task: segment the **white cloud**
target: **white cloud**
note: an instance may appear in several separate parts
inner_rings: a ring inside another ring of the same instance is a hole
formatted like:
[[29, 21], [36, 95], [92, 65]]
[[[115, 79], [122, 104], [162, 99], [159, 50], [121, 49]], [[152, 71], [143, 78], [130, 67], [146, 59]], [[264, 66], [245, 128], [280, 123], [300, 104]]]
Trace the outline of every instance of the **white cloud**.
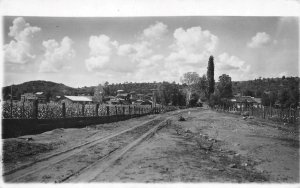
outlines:
[[[174, 30], [174, 40], [168, 49], [161, 45], [166, 45], [164, 36], [167, 32], [167, 26], [161, 22], [157, 22], [144, 29], [142, 33], [136, 37], [136, 40], [131, 43], [120, 44], [116, 42], [119, 45], [112, 45], [112, 41], [108, 36], [102, 37], [94, 38], [96, 45], [90, 41], [90, 55], [86, 62], [86, 66], [88, 70], [100, 73], [103, 75], [117, 73], [115, 74], [121, 73], [136, 81], [145, 81], [154, 80], [162, 78], [169, 81], [178, 80], [183, 73], [190, 71], [195, 71], [195, 68], [200, 71], [206, 72], [206, 68], [209, 56], [213, 53], [217, 46], [218, 41], [218, 37], [214, 35], [209, 31], [200, 29], [202, 27], [194, 27], [184, 30], [181, 28]], [[170, 52], [166, 52], [166, 50], [170, 50]], [[168, 53], [166, 57], [165, 53]]]
[[72, 46], [73, 45], [73, 41], [68, 37], [64, 37], [61, 42], [60, 45], [57, 41], [53, 40], [43, 41], [43, 45], [46, 49], [46, 51], [44, 55], [44, 58], [41, 63], [39, 71], [42, 72], [57, 72], [66, 67], [70, 60], [75, 57], [75, 51]]
[[250, 65], [247, 65], [245, 61], [241, 60], [240, 58], [226, 53], [222, 53], [215, 59], [215, 63], [216, 77], [220, 76], [222, 74], [226, 74], [230, 75], [233, 79], [234, 80], [244, 80], [248, 79], [250, 69]]
[[225, 70], [234, 70], [243, 69], [243, 67], [245, 64], [245, 62], [237, 57], [235, 56], [231, 56], [226, 53], [223, 53], [219, 55], [218, 58], [219, 61], [217, 62], [219, 66], [220, 64], [220, 69]]
[[193, 27], [186, 30], [179, 28], [175, 30], [173, 35], [175, 40], [171, 47], [174, 51], [169, 55], [168, 60], [173, 61], [177, 61], [177, 60], [182, 62], [182, 64], [188, 63], [191, 64], [196, 64], [204, 60], [208, 59], [209, 55], [216, 49], [218, 41], [218, 37], [212, 34], [210, 31], [206, 30], [202, 30], [201, 27]]
[[119, 46], [118, 49], [118, 55], [123, 56], [128, 56], [133, 61], [138, 61], [142, 59], [142, 58], [149, 57], [153, 52], [152, 48], [151, 43], [144, 41], [140, 41], [132, 44], [124, 44]]
[[86, 66], [89, 72], [90, 71], [96, 71], [101, 70], [108, 62], [109, 64], [110, 57], [108, 56], [93, 56], [91, 57], [84, 62], [86, 62]]
[[163, 35], [167, 33], [168, 31], [167, 25], [166, 25], [161, 22], [157, 22], [154, 24], [149, 26], [148, 28], [144, 29], [143, 34], [144, 37], [151, 39], [160, 39]]
[[134, 67], [135, 71], [136, 72], [140, 71], [139, 70], [149, 66], [152, 65], [154, 66], [155, 62], [163, 59], [162, 55], [155, 54], [156, 51], [159, 46], [157, 42], [157, 41], [162, 39], [162, 36], [166, 34], [167, 32], [167, 26], [161, 22], [157, 22], [153, 25], [151, 25], [142, 31], [144, 32], [139, 36], [138, 35], [137, 39], [138, 40], [133, 43], [119, 45], [117, 51], [118, 49], [118, 51], [117, 55], [122, 56], [123, 60], [127, 60], [127, 66], [130, 67]]
[[[192, 27], [185, 30], [181, 28], [176, 29], [173, 34], [174, 38], [174, 42], [170, 47], [172, 51], [170, 53], [166, 59], [164, 75], [167, 77], [172, 78], [177, 80], [183, 73], [191, 71], [195, 71], [195, 68], [200, 71], [207, 66], [208, 59], [210, 55], [214, 52], [217, 47], [218, 41], [218, 37], [213, 34], [208, 30], [204, 30], [200, 27]], [[205, 74], [204, 71], [199, 74]]]
[[25, 21], [23, 17], [19, 17], [15, 19], [14, 18], [13, 25], [8, 29], [10, 29], [9, 36], [14, 38], [14, 40], [11, 40], [10, 43], [4, 45], [4, 47], [5, 61], [13, 63], [24, 64], [32, 60], [36, 57], [33, 53], [33, 48], [34, 42], [33, 40], [36, 34], [41, 31], [41, 28], [34, 26], [30, 26], [30, 24]]
[[118, 51], [118, 55], [124, 56], [128, 56], [134, 64], [135, 63], [136, 63], [144, 60], [149, 58], [153, 55], [155, 47], [160, 46], [155, 42], [160, 39], [168, 32], [167, 25], [161, 22], [156, 22], [155, 24], [151, 25], [145, 29], [144, 29], [142, 34], [141, 35], [137, 37], [137, 41], [131, 44], [124, 44], [119, 46]]
[[122, 44], [124, 45], [120, 45], [118, 49], [118, 55], [123, 56], [132, 55], [138, 52], [136, 51], [135, 47], [131, 44]]
[[272, 42], [271, 39], [270, 35], [264, 32], [259, 32], [254, 36], [253, 36], [250, 42], [247, 43], [248, 47], [253, 48], [259, 48], [267, 45], [271, 43]]
[[100, 35], [98, 36], [91, 36], [89, 40], [90, 56], [89, 58], [85, 60], [86, 67], [88, 71], [96, 71], [96, 72], [101, 70], [106, 66], [108, 65], [111, 59], [111, 56], [115, 47], [116, 49], [119, 45], [117, 41], [111, 41], [111, 40], [108, 36], [104, 35]]
[[91, 56], [104, 55], [109, 55], [111, 53], [112, 47], [112, 42], [111, 42], [109, 37], [105, 35], [101, 35], [99, 36], [91, 36], [89, 41], [90, 53]]
[[194, 27], [190, 28], [185, 31], [184, 29], [180, 28], [176, 29], [173, 35], [175, 39], [175, 44], [176, 44], [175, 48], [178, 50], [184, 50], [188, 52], [194, 53], [198, 53], [202, 51], [207, 51], [212, 52], [216, 47], [218, 40], [218, 38], [207, 30], [201, 30], [203, 29], [199, 26], [200, 27]]

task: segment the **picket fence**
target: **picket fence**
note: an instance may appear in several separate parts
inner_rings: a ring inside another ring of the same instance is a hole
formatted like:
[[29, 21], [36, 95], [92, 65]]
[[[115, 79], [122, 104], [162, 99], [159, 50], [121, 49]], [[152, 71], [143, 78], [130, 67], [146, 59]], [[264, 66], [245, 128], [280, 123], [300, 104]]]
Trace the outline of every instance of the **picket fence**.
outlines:
[[286, 109], [281, 108], [265, 107], [267, 106], [257, 107], [250, 106], [248, 107], [241, 107], [239, 108], [231, 106], [216, 106], [215, 105], [214, 110], [224, 112], [242, 115], [247, 115], [265, 119], [267, 119], [279, 122], [295, 123], [299, 123], [300, 112], [299, 108], [284, 108]]
[[13, 102], [5, 101], [2, 105], [2, 119], [57, 119], [61, 118], [84, 117], [96, 117], [101, 116], [124, 115], [139, 115], [151, 113], [151, 112], [156, 113], [162, 111], [164, 107], [160, 106], [154, 108], [150, 105], [105, 105], [95, 104], [63, 103], [56, 103], [52, 102], [48, 103], [38, 103], [37, 101], [29, 102]]

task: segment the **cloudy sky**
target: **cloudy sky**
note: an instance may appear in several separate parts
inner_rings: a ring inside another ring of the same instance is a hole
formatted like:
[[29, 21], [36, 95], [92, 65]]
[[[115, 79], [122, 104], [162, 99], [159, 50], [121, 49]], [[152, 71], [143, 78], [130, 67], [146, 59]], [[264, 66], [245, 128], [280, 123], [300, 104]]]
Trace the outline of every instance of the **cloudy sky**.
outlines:
[[47, 80], [65, 84], [74, 87], [97, 85], [106, 81], [113, 83], [126, 82], [179, 81], [183, 73], [191, 71], [196, 72], [201, 75], [206, 73], [207, 64], [209, 56], [213, 55], [215, 59], [215, 80], [223, 73], [228, 74], [235, 80], [245, 80], [263, 77], [298, 76], [299, 70], [299, 45], [299, 39], [298, 18], [294, 17], [220, 17], [197, 16], [193, 17], [149, 17], [113, 18], [73, 18], [37, 17], [4, 17], [4, 42], [3, 46], [4, 54], [4, 85], [16, 84], [32, 80]]

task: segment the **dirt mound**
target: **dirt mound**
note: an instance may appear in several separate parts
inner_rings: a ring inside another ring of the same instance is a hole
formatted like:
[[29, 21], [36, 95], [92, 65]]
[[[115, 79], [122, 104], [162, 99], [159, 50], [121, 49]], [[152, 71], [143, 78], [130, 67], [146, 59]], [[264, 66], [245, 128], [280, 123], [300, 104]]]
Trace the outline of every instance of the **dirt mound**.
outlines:
[[51, 133], [56, 134], [60, 134], [64, 133], [64, 129], [62, 128], [58, 128], [60, 129], [55, 129], [51, 131]]
[[7, 162], [13, 161], [17, 161], [23, 158], [24, 157], [28, 157], [33, 156], [39, 153], [43, 153], [53, 149], [55, 145], [51, 144], [36, 143], [29, 141], [28, 141], [25, 139], [11, 139], [3, 142], [3, 159], [4, 163]]

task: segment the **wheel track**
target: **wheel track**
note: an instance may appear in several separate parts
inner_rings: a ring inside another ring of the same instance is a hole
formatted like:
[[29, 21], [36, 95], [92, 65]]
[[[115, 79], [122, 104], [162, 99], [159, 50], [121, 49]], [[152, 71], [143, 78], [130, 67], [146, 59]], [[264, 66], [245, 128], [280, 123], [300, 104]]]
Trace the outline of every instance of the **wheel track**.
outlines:
[[[162, 118], [162, 115], [160, 115], [156, 117], [143, 123], [125, 130], [121, 131], [117, 133], [111, 134], [92, 141], [81, 144], [61, 152], [56, 153], [38, 160], [32, 163], [27, 164], [8, 172], [4, 173], [3, 176], [5, 180], [5, 181], [14, 182], [21, 178], [37, 172], [54, 164], [64, 160], [88, 148], [112, 138], [133, 130], [139, 127], [143, 126], [160, 118]], [[177, 111], [169, 114], [168, 116], [173, 116], [177, 114], [184, 112], [182, 111]], [[46, 162], [48, 160], [47, 164], [42, 164]], [[106, 156], [103, 157], [106, 158]], [[68, 179], [67, 177], [66, 180]]]
[[[4, 175], [6, 181], [10, 181], [14, 182], [18, 179], [28, 175], [45, 168], [55, 163], [57, 163], [71, 156], [81, 152], [83, 150], [105, 141], [116, 136], [120, 135], [124, 133], [145, 125], [162, 117], [159, 116], [147, 121], [143, 123], [125, 130], [123, 130], [117, 133], [107, 135], [98, 139], [82, 144], [76, 146], [61, 152], [56, 153], [43, 158], [31, 163], [27, 164], [8, 172], [3, 174], [3, 177]], [[43, 165], [39, 167], [39, 164], [44, 162], [49, 160], [48, 164]]]
[[116, 150], [113, 152], [100, 159], [89, 165], [80, 171], [64, 179], [64, 181], [73, 183], [76, 182], [91, 182], [96, 180], [97, 178], [101, 173], [123, 157], [123, 156], [135, 147], [136, 147], [144, 141], [152, 136], [163, 126], [168, 123], [169, 119], [173, 117], [167, 117], [166, 119], [159, 123], [155, 126], [130, 143], [120, 150]]

